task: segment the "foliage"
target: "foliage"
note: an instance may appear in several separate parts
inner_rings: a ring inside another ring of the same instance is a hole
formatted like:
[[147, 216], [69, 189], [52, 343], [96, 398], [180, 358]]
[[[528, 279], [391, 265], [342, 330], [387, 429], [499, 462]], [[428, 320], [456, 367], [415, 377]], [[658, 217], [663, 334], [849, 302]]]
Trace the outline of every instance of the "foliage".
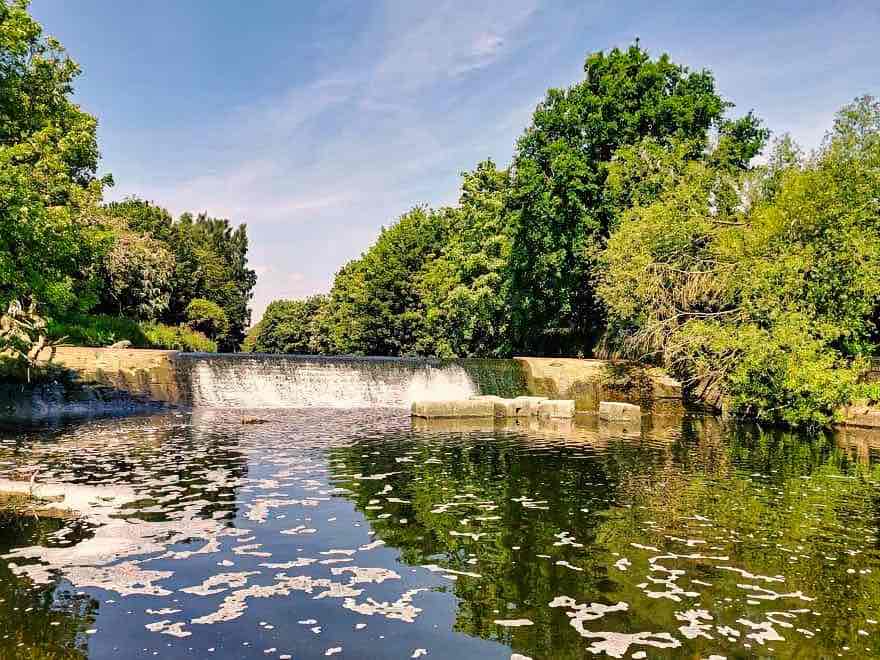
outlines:
[[143, 332], [150, 346], [156, 348], [194, 352], [217, 352], [218, 346], [216, 342], [211, 340], [203, 334], [184, 325], [173, 326], [156, 323], [149, 323], [142, 326]]
[[217, 352], [217, 343], [199, 332], [185, 325], [172, 326], [153, 322], [139, 323], [129, 318], [106, 315], [78, 315], [48, 322], [47, 335], [66, 344], [102, 347], [126, 340], [130, 342], [132, 347], [207, 352]]
[[[134, 198], [101, 207], [103, 187], [112, 183], [111, 177], [96, 178], [99, 156], [96, 135], [97, 121], [72, 102], [73, 82], [81, 71], [56, 40], [44, 36], [40, 25], [29, 15], [26, 0], [0, 1], [0, 306], [19, 299], [25, 304], [37, 301], [51, 318], [81, 320], [88, 312], [177, 325], [188, 320], [186, 310], [191, 301], [199, 297], [221, 306], [226, 322], [217, 314], [211, 318], [225, 328], [215, 334], [226, 350], [236, 350], [250, 321], [248, 306], [256, 275], [247, 266], [248, 240], [244, 224], [233, 229], [228, 220], [185, 214], [176, 223], [165, 210]], [[103, 343], [109, 334], [120, 332], [103, 321], [72, 325], [82, 330], [83, 341]], [[137, 335], [130, 325], [126, 334]]]
[[708, 141], [710, 127], [716, 126], [731, 160], [746, 161], [759, 150], [766, 136], [753, 115], [732, 122], [721, 119], [729, 105], [715, 91], [714, 78], [709, 71], [690, 72], [664, 55], [655, 60], [635, 42], [629, 49], [594, 53], [585, 60], [585, 80], [567, 89], [551, 89], [534, 113], [531, 125], [518, 142], [514, 161], [509, 205], [512, 241], [507, 292], [509, 299], [514, 349], [544, 353], [589, 353], [603, 323], [602, 310], [596, 299], [597, 257], [619, 211], [615, 193], [607, 187], [608, 168], [617, 150], [651, 136], [662, 145], [674, 140], [689, 147], [686, 156], [696, 157]]
[[330, 295], [327, 312], [331, 335], [330, 342], [337, 352], [348, 354], [394, 355], [431, 354], [435, 351], [433, 338], [427, 330], [425, 308], [420, 289], [420, 273], [436, 258], [448, 234], [449, 211], [435, 211], [422, 207], [415, 207], [389, 228], [383, 228], [375, 244], [359, 258], [348, 263], [337, 273]]
[[504, 272], [509, 258], [510, 242], [504, 212], [509, 184], [508, 171], [498, 169], [490, 159], [479, 164], [475, 170], [463, 175], [462, 192], [457, 207], [448, 211], [448, 229], [438, 257], [427, 264], [419, 278], [418, 286], [425, 309], [425, 323], [434, 343], [434, 354], [445, 357], [458, 356], [499, 356], [508, 352], [506, 308], [503, 293]]
[[304, 354], [326, 352], [321, 350], [320, 341], [321, 330], [317, 325], [323, 309], [327, 303], [327, 296], [315, 295], [301, 300], [278, 300], [271, 303], [267, 308], [260, 322], [253, 327], [245, 340], [243, 347], [246, 351], [264, 353], [289, 353]]
[[103, 308], [131, 318], [145, 320], [156, 318], [168, 308], [171, 294], [170, 288], [174, 262], [173, 256], [161, 242], [148, 235], [141, 235], [128, 231], [123, 231], [116, 236], [112, 247], [102, 260], [100, 271], [104, 285], [102, 289]]
[[104, 234], [96, 208], [103, 186], [111, 181], [95, 179], [98, 157], [95, 119], [71, 102], [72, 84], [80, 70], [55, 39], [45, 37], [39, 24], [29, 16], [25, 0], [0, 3], [0, 304], [5, 305], [12, 300], [39, 300], [49, 313], [95, 302], [91, 284], [93, 265], [102, 250]]
[[863, 357], [875, 350], [876, 312], [880, 290], [880, 111], [872, 99], [862, 98], [841, 111], [820, 152], [798, 164], [789, 143], [781, 142], [766, 171], [741, 174], [717, 166], [710, 160], [683, 165], [655, 201], [635, 205], [610, 240], [602, 262], [606, 269], [599, 292], [609, 311], [609, 343], [632, 355], [658, 359], [689, 382], [727, 395], [734, 412], [795, 425], [825, 423], [836, 408], [853, 397]]
[[220, 306], [211, 301], [199, 298], [195, 298], [188, 304], [185, 312], [189, 327], [205, 335], [214, 340], [225, 336], [229, 329], [229, 323], [225, 312]]
[[175, 222], [165, 209], [137, 198], [128, 199], [106, 205], [107, 214], [124, 221], [129, 229], [151, 240], [160, 241], [173, 256], [173, 272], [170, 277], [168, 306], [156, 317], [169, 324], [188, 323], [187, 307], [194, 299], [203, 299], [219, 305], [226, 317], [228, 329], [216, 336], [223, 350], [236, 350], [241, 343], [250, 320], [250, 312], [248, 306], [257, 275], [247, 265], [248, 238], [246, 224], [233, 229], [228, 220], [213, 218], [203, 214], [196, 216], [186, 213]]
[[7, 311], [0, 318], [0, 355], [24, 365], [28, 370], [37, 365], [37, 359], [41, 351], [49, 345], [46, 334], [46, 320], [37, 313], [36, 304], [32, 302], [26, 310], [19, 301], [13, 300], [9, 305]]
[[79, 314], [66, 316], [62, 319], [50, 319], [48, 323], [47, 332], [49, 336], [67, 344], [85, 346], [108, 346], [120, 341], [129, 341], [133, 347], [145, 348], [150, 346], [141, 326], [138, 322], [130, 318], [107, 315], [91, 315]]

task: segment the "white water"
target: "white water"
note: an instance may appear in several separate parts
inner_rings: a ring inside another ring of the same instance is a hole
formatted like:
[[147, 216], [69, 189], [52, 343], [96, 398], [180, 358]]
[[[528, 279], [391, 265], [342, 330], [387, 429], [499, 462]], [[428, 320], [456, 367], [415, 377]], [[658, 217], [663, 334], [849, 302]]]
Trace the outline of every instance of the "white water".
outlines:
[[405, 408], [414, 400], [462, 399], [478, 393], [478, 389], [464, 369], [456, 365], [434, 366], [422, 363], [401, 361], [337, 360], [314, 360], [290, 357], [286, 358], [207, 360], [195, 363], [191, 374], [194, 405], [209, 407], [272, 408], [326, 407], [343, 408], [377, 406]]

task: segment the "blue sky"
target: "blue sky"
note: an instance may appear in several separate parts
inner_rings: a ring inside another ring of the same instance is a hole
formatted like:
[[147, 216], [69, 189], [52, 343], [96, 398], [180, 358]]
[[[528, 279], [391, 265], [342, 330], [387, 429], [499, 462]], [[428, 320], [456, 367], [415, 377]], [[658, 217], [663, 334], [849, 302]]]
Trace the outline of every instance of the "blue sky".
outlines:
[[99, 119], [103, 166], [117, 180], [109, 198], [137, 194], [178, 212], [202, 210], [249, 225], [252, 264], [260, 276], [253, 305], [255, 322], [269, 300], [328, 290], [334, 271], [368, 247], [380, 229], [416, 203], [440, 205], [456, 200], [459, 174], [487, 156], [507, 165], [516, 139], [547, 88], [569, 85], [581, 78], [584, 55], [595, 50], [627, 45], [637, 36], [652, 53], [667, 51], [681, 64], [714, 71], [720, 93], [736, 104], [735, 114], [754, 109], [775, 133], [790, 132], [806, 147], [816, 147], [838, 107], [863, 93], [880, 94], [880, 1], [853, 2], [617, 2], [509, 0], [300, 2], [283, 0], [248, 3], [237, 0], [34, 0], [31, 10], [49, 34], [58, 37], [85, 71], [77, 84], [77, 100]]

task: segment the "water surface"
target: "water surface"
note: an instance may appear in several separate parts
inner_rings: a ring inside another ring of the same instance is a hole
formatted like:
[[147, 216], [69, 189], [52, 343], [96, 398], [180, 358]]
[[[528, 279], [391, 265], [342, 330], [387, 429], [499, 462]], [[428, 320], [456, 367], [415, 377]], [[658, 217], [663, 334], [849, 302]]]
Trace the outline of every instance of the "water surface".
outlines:
[[94, 500], [84, 523], [32, 518], [0, 521], [0, 658], [414, 658], [755, 657], [802, 658], [880, 655], [880, 552], [877, 547], [880, 488], [869, 436], [802, 435], [723, 425], [704, 417], [657, 417], [641, 431], [586, 422], [542, 425], [415, 424], [397, 410], [308, 410], [253, 412], [269, 423], [242, 426], [240, 411], [212, 410], [90, 422], [57, 430], [6, 435], [0, 443], [0, 477], [18, 476], [37, 466], [40, 481], [76, 483]]

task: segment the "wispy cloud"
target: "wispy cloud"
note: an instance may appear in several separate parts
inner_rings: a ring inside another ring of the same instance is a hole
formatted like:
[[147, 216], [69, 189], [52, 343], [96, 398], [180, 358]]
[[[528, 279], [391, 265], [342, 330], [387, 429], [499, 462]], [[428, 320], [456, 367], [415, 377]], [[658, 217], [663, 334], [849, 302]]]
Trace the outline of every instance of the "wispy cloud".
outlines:
[[[444, 204], [457, 198], [458, 173], [488, 156], [505, 165], [536, 104], [548, 87], [569, 84], [581, 77], [583, 57], [588, 51], [626, 45], [637, 34], [655, 54], [668, 49], [676, 61], [714, 70], [720, 90], [746, 110], [754, 106], [775, 130], [790, 129], [806, 142], [818, 140], [838, 105], [865, 89], [850, 89], [852, 75], [873, 81], [872, 56], [880, 14], [856, 6], [832, 13], [815, 7], [798, 20], [790, 20], [791, 7], [767, 8], [772, 19], [756, 21], [750, 10], [734, 5], [694, 12], [693, 20], [681, 21], [681, 13], [646, 2], [637, 11], [603, 0], [538, 4], [537, 0], [440, 0], [430, 3], [385, 1], [358, 12], [357, 20], [339, 28], [346, 38], [329, 43], [299, 44], [304, 64], [293, 62], [291, 71], [270, 61], [262, 74], [287, 82], [251, 99], [245, 83], [233, 105], [208, 109], [198, 123], [162, 123], [148, 134], [150, 158], [127, 168], [114, 195], [140, 194], [179, 211], [202, 210], [248, 223], [253, 263], [261, 264], [254, 305], [255, 319], [271, 298], [306, 294], [329, 287], [333, 272], [368, 246], [380, 228], [417, 203]], [[143, 130], [131, 129], [131, 141], [148, 141]]]
[[[288, 89], [281, 95], [256, 99], [229, 110], [214, 127], [208, 144], [188, 145], [197, 160], [211, 153], [212, 171], [180, 180], [129, 181], [114, 194], [137, 193], [168, 206], [173, 211], [202, 210], [248, 223], [254, 262], [261, 264], [253, 308], [255, 321], [271, 299], [308, 294], [327, 287], [332, 273], [346, 260], [359, 254], [382, 226], [416, 203], [453, 201], [459, 170], [474, 164], [473, 157], [456, 156], [469, 150], [469, 136], [485, 129], [477, 124], [462, 124], [461, 114], [449, 113], [446, 106], [468, 92], [447, 87], [490, 67], [516, 49], [516, 38], [537, 7], [532, 0], [515, 0], [510, 3], [443, 3], [415, 9], [391, 2], [382, 6], [358, 36], [360, 44], [342, 67]], [[461, 104], [478, 103], [478, 94], [472, 99], [461, 97]]]

